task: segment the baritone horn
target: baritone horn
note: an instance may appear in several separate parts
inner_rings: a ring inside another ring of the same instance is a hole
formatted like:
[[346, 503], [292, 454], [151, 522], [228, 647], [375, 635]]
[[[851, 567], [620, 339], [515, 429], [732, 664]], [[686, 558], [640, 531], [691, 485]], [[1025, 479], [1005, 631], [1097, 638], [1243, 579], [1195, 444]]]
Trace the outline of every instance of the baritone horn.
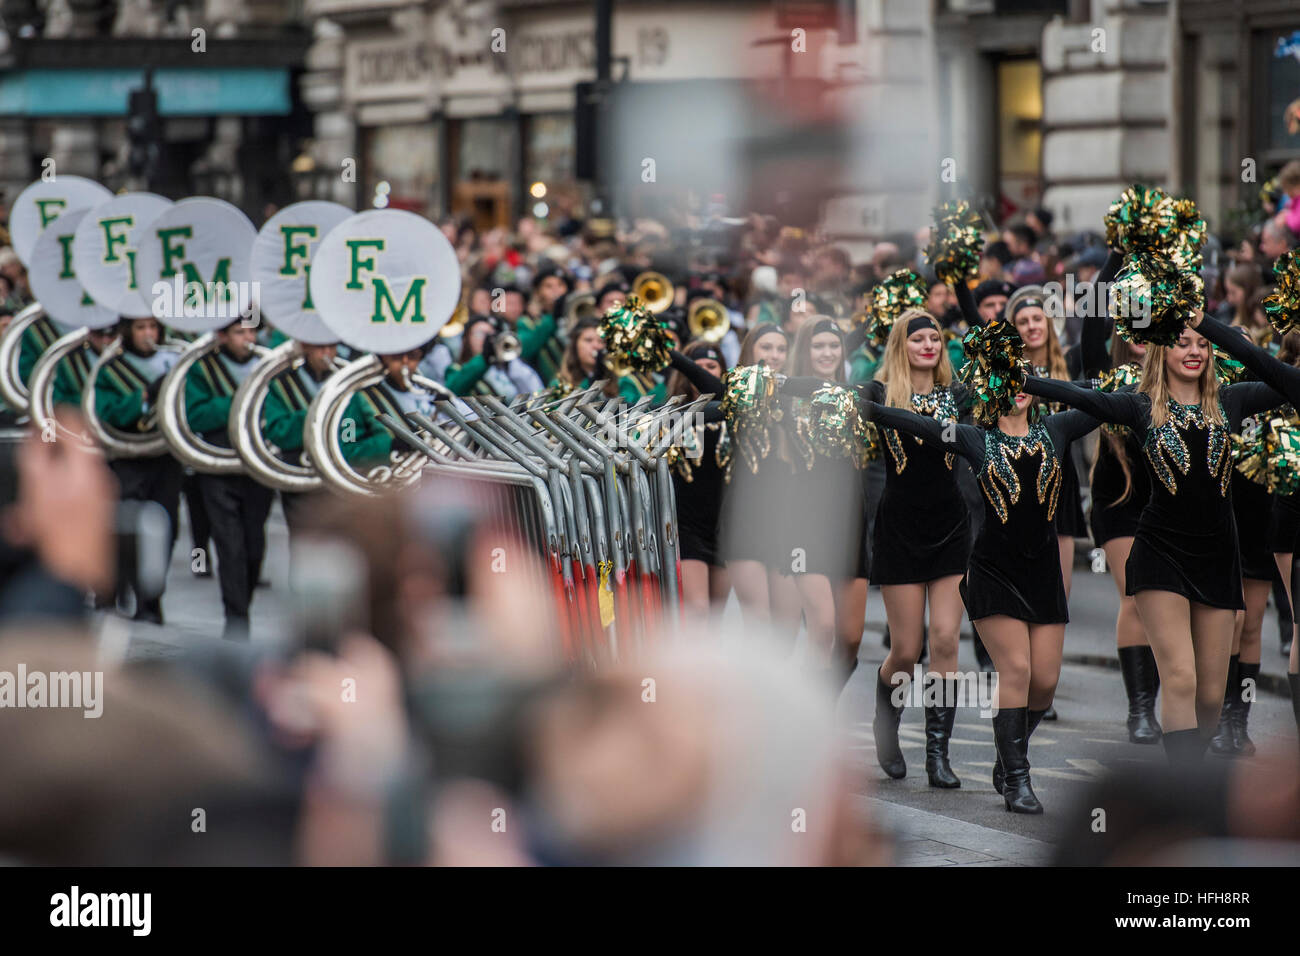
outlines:
[[631, 294], [642, 300], [647, 310], [653, 314], [661, 313], [672, 305], [675, 297], [675, 287], [663, 274], [652, 271], [639, 273], [632, 285]]
[[19, 415], [27, 414], [30, 399], [28, 386], [23, 384], [19, 371], [22, 340], [27, 329], [46, 317], [46, 313], [39, 303], [34, 303], [18, 313], [0, 338], [0, 396], [13, 412]]
[[[315, 491], [321, 487], [322, 480], [317, 470], [304, 453], [302, 463], [287, 461], [279, 456], [279, 450], [266, 440], [261, 427], [262, 412], [272, 383], [282, 372], [298, 368], [304, 360], [301, 341], [291, 340], [273, 349], [241, 382], [232, 399], [230, 414], [230, 438], [232, 447], [243, 463], [248, 474], [263, 485], [283, 492], [299, 493]], [[333, 362], [336, 371], [347, 363], [337, 357]]]
[[[168, 444], [157, 423], [158, 404], [141, 420], [138, 432], [124, 432], [100, 420], [96, 412], [95, 383], [102, 369], [123, 353], [122, 339], [119, 335], [102, 351], [89, 371], [82, 395], [82, 412], [92, 435], [105, 451], [110, 459], [154, 457], [167, 453]], [[189, 344], [179, 340], [167, 338], [158, 346], [159, 350], [182, 353]]]
[[[383, 382], [386, 373], [377, 355], [369, 354], [349, 363], [326, 380], [307, 410], [303, 438], [305, 452], [330, 491], [372, 498], [389, 490], [399, 490], [415, 483], [421, 475], [427, 456], [416, 450], [404, 453], [392, 450], [388, 463], [372, 467], [364, 475], [356, 470], [344, 456], [339, 436], [347, 408], [354, 394]], [[453, 398], [452, 393], [438, 383], [421, 375], [413, 375], [407, 381], [443, 398]], [[438, 443], [424, 431], [412, 426], [412, 430], [436, 447]]]
[[[213, 445], [192, 430], [189, 424], [185, 401], [186, 379], [189, 372], [204, 357], [217, 349], [219, 344], [215, 332], [207, 332], [187, 346], [174, 366], [167, 374], [159, 390], [157, 405], [159, 430], [172, 454], [184, 465], [202, 473], [231, 475], [244, 473], [244, 463], [234, 449]], [[266, 357], [270, 350], [260, 345], [253, 345], [253, 354]]]
[[700, 339], [715, 344], [719, 343], [726, 335], [730, 329], [730, 318], [725, 306], [717, 300], [709, 298], [701, 298], [692, 302], [689, 308], [687, 318], [689, 331], [692, 339]]
[[59, 363], [79, 350], [90, 340], [91, 330], [85, 326], [57, 339], [36, 362], [29, 381], [29, 416], [34, 426], [43, 433], [52, 427], [55, 434], [64, 434], [84, 444], [94, 445], [93, 435], [71, 432], [58, 423], [54, 415], [53, 390]]

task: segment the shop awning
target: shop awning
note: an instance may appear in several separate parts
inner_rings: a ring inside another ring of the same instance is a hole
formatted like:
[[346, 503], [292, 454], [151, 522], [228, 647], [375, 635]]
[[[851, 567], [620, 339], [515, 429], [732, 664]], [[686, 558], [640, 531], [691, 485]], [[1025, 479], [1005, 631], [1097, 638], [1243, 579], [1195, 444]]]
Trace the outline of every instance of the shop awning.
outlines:
[[[226, 115], [286, 115], [290, 113], [289, 71], [283, 67], [253, 68], [160, 68], [153, 75], [160, 113], [165, 116]], [[125, 116], [129, 92], [144, 85], [143, 69], [59, 69], [33, 68], [0, 74], [0, 116]]]

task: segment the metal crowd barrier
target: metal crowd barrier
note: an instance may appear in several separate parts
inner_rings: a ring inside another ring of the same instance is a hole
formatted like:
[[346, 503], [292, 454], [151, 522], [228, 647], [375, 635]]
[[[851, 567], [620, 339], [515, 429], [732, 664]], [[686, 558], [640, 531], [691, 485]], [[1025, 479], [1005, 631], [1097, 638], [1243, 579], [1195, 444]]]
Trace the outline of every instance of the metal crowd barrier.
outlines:
[[553, 401], [547, 395], [519, 397], [507, 405], [494, 397], [463, 399], [474, 414], [470, 417], [448, 402], [437, 403], [438, 421], [415, 412], [398, 421], [385, 413], [380, 419], [400, 438], [429, 457], [426, 473], [489, 483], [502, 491], [500, 520], [545, 558], [549, 585], [559, 608], [566, 657], [593, 665], [634, 656], [663, 626], [681, 623], [681, 587], [675, 499], [668, 453], [680, 444], [681, 429], [710, 398], [706, 396], [684, 405], [679, 396], [652, 410], [647, 396], [631, 407], [605, 397], [598, 385]]

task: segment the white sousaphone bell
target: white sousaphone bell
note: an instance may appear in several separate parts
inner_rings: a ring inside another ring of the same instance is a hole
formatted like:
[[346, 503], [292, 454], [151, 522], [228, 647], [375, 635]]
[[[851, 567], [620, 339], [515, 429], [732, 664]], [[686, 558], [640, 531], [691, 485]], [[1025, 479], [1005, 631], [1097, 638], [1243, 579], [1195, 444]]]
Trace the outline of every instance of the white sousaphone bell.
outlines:
[[12, 248], [28, 271], [30, 285], [36, 301], [17, 314], [0, 340], [0, 395], [11, 410], [20, 415], [29, 414], [29, 383], [24, 384], [18, 371], [23, 337], [31, 325], [50, 317], [61, 326], [79, 327], [78, 317], [62, 310], [62, 315], [51, 311], [52, 304], [44, 301], [61, 280], [71, 279], [71, 284], [76, 285], [75, 276], [60, 274], [72, 272], [70, 263], [65, 263], [66, 249], [56, 244], [52, 248], [48, 239], [37, 258], [37, 244], [49, 227], [66, 214], [100, 204], [112, 195], [104, 186], [82, 177], [66, 175], [36, 181], [25, 188], [14, 201], [10, 209], [9, 225]]
[[[325, 381], [308, 409], [303, 440], [307, 456], [331, 490], [359, 495], [372, 495], [411, 484], [418, 479], [427, 459], [422, 452], [392, 453], [389, 462], [360, 474], [345, 458], [340, 435], [348, 404], [355, 392], [380, 383], [385, 374], [378, 355], [401, 354], [428, 343], [452, 317], [460, 298], [461, 279], [457, 256], [436, 225], [407, 211], [377, 210], [353, 215], [332, 229], [321, 242], [312, 259], [309, 282], [311, 297], [321, 318], [339, 340], [356, 350], [371, 353], [348, 364]], [[454, 397], [444, 386], [417, 374], [410, 383], [442, 398]], [[412, 426], [412, 430], [428, 441], [427, 432]]]

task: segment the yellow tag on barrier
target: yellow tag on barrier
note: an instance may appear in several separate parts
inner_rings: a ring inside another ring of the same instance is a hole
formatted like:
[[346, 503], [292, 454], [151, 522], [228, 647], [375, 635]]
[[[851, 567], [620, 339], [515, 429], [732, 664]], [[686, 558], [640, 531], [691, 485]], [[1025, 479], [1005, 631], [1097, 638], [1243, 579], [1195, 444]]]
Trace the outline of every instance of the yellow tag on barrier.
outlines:
[[615, 621], [613, 593], [610, 578], [610, 574], [612, 570], [612, 562], [599, 562], [599, 574], [598, 599], [601, 623], [602, 627], [607, 627]]

